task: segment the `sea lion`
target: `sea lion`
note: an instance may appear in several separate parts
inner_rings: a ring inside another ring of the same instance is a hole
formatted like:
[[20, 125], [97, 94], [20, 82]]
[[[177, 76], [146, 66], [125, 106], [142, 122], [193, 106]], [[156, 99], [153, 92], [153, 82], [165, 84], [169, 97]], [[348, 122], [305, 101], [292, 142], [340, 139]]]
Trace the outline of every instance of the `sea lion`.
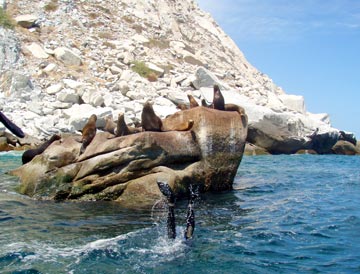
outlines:
[[108, 132], [115, 135], [115, 130], [117, 125], [113, 120], [113, 119], [112, 115], [108, 115], [110, 116], [105, 117], [105, 124], [104, 131]]
[[144, 105], [141, 116], [142, 121], [141, 122], [143, 131], [156, 131], [160, 132], [162, 128], [162, 121], [155, 113], [153, 109], [152, 105], [148, 99]]
[[16, 125], [12, 122], [0, 111], [0, 122], [8, 129], [12, 132], [12, 133], [21, 138], [24, 138], [25, 136], [24, 132]]
[[166, 197], [168, 206], [167, 228], [168, 238], [171, 239], [175, 239], [176, 237], [176, 231], [175, 216], [174, 212], [175, 204], [175, 196], [173, 192], [167, 182], [164, 182], [157, 180], [157, 183], [160, 190], [162, 194]]
[[155, 113], [150, 102], [148, 100], [144, 105], [141, 117], [142, 119], [142, 127], [143, 131], [156, 131], [160, 132], [171, 131], [186, 131], [190, 130], [193, 126], [194, 125], [194, 121], [193, 120], [189, 120], [181, 123], [176, 124], [172, 124], [168, 123], [164, 126], [162, 121]]
[[244, 126], [248, 124], [248, 117], [245, 112], [245, 109], [242, 107], [238, 105], [234, 104], [225, 104], [225, 111], [235, 111], [239, 113], [241, 117], [242, 122]]
[[86, 147], [90, 144], [94, 137], [95, 137], [97, 129], [96, 126], [97, 116], [94, 114], [92, 114], [89, 119], [85, 126], [83, 127], [82, 134], [82, 145], [80, 149], [80, 154], [81, 154], [85, 151]]
[[180, 104], [175, 104], [177, 109], [184, 110], [188, 109], [188, 106], [186, 104], [182, 104], [178, 103]]
[[[176, 231], [175, 216], [174, 212], [175, 204], [176, 199], [174, 194], [168, 183], [157, 180], [158, 187], [162, 194], [166, 197], [167, 201], [168, 208], [167, 225], [168, 238], [172, 239], [176, 239]], [[195, 226], [195, 216], [193, 208], [194, 202], [198, 195], [198, 188], [195, 192], [191, 184], [190, 187], [190, 198], [188, 202], [187, 214], [186, 221], [186, 228], [184, 232], [184, 238], [187, 240], [192, 238], [194, 232]]]
[[192, 185], [190, 185], [189, 189], [190, 193], [190, 197], [188, 203], [187, 213], [186, 224], [186, 228], [184, 232], [184, 237], [186, 240], [191, 239], [194, 232], [195, 226], [195, 215], [194, 210], [193, 208], [195, 199], [199, 196], [198, 192], [198, 188], [195, 190], [194, 190]]
[[190, 104], [190, 108], [198, 107], [199, 105], [198, 103], [192, 95], [188, 94], [187, 95], [187, 96], [189, 100]]
[[124, 115], [123, 113], [119, 113], [117, 122], [117, 126], [115, 134], [117, 137], [122, 136], [124, 136], [141, 132], [141, 129], [133, 127], [129, 127], [125, 122]]
[[214, 92], [213, 97], [213, 108], [216, 109], [221, 110], [225, 110], [225, 103], [224, 98], [222, 94], [218, 85], [216, 83], [213, 88]]
[[235, 111], [242, 115], [246, 113], [245, 112], [244, 108], [238, 105], [234, 104], [230, 104], [232, 103], [228, 104], [225, 104], [224, 109], [225, 107], [225, 111]]
[[38, 147], [34, 149], [30, 149], [25, 151], [22, 156], [22, 163], [25, 164], [31, 161], [34, 157], [43, 153], [46, 149], [48, 147], [55, 141], [61, 139], [61, 136], [54, 134], [51, 138], [43, 143]]

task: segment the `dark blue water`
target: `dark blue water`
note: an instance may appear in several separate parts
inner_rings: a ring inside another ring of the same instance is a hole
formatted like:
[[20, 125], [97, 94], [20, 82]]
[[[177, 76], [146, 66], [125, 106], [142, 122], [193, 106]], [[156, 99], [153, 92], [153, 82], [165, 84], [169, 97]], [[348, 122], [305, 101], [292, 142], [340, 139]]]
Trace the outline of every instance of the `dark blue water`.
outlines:
[[[360, 157], [299, 155], [293, 156], [262, 156], [244, 157], [235, 180], [235, 191], [214, 195], [202, 195], [196, 206], [196, 226], [194, 238], [186, 243], [180, 237], [174, 241], [166, 239], [166, 213], [161, 210], [131, 211], [120, 208], [115, 202], [59, 203], [49, 201], [36, 201], [16, 193], [17, 180], [2, 173], [20, 165], [20, 154], [6, 153], [0, 155], [0, 219], [0, 273], [232, 273], [360, 273]], [[178, 236], [185, 229], [186, 201], [179, 202], [176, 212]]]

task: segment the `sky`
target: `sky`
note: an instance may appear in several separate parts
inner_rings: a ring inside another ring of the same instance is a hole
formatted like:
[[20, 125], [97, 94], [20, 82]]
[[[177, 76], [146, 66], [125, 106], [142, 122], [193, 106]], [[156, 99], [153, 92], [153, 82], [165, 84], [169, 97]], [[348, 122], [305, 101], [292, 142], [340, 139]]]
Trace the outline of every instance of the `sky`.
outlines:
[[315, 113], [326, 113], [330, 114], [331, 125], [337, 129], [353, 132], [360, 140], [360, 27], [360, 0], [225, 0], [197, 0], [201, 9], [210, 13], [223, 30], [231, 37], [243, 53], [248, 61], [260, 71], [266, 74], [288, 94], [304, 95], [307, 112]]

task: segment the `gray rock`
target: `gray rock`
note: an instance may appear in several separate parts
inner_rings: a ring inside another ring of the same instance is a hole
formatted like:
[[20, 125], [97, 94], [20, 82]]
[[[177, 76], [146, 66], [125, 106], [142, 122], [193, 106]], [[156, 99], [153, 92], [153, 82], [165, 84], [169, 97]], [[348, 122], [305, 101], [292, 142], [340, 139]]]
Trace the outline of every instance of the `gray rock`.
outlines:
[[62, 91], [63, 85], [59, 83], [57, 84], [52, 85], [47, 88], [46, 89], [47, 94], [52, 95], [57, 94], [61, 89]]
[[18, 62], [21, 48], [20, 46], [20, 42], [13, 31], [4, 28], [0, 28], [0, 72], [11, 68]]
[[107, 107], [103, 108], [96, 108], [88, 104], [74, 104], [71, 108], [64, 110], [64, 117], [68, 118], [69, 124], [69, 125], [73, 127], [77, 130], [82, 130], [88, 119], [92, 114], [96, 114], [98, 118], [97, 121], [97, 126], [100, 127], [104, 127], [105, 125], [105, 117], [112, 114], [112, 109]]
[[60, 48], [55, 49], [54, 53], [56, 58], [57, 59], [63, 62], [65, 65], [70, 66], [80, 66], [82, 63], [80, 56], [79, 56], [73, 51], [67, 48], [63, 47], [58, 47]]
[[76, 104], [79, 103], [80, 99], [80, 97], [74, 90], [68, 89], [63, 89], [62, 91], [57, 94], [57, 98], [60, 102]]

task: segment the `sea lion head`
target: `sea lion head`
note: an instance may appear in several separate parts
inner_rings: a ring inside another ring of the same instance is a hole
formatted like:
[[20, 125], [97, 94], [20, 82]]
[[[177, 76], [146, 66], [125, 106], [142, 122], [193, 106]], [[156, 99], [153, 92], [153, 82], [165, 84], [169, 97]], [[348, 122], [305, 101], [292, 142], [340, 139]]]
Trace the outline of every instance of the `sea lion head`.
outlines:
[[89, 122], [96, 122], [97, 120], [97, 115], [93, 114], [92, 114], [89, 119]]
[[216, 83], [213, 87], [214, 92], [213, 97], [213, 108], [216, 109], [221, 110], [225, 110], [225, 103], [224, 98], [222, 94], [218, 85]]

